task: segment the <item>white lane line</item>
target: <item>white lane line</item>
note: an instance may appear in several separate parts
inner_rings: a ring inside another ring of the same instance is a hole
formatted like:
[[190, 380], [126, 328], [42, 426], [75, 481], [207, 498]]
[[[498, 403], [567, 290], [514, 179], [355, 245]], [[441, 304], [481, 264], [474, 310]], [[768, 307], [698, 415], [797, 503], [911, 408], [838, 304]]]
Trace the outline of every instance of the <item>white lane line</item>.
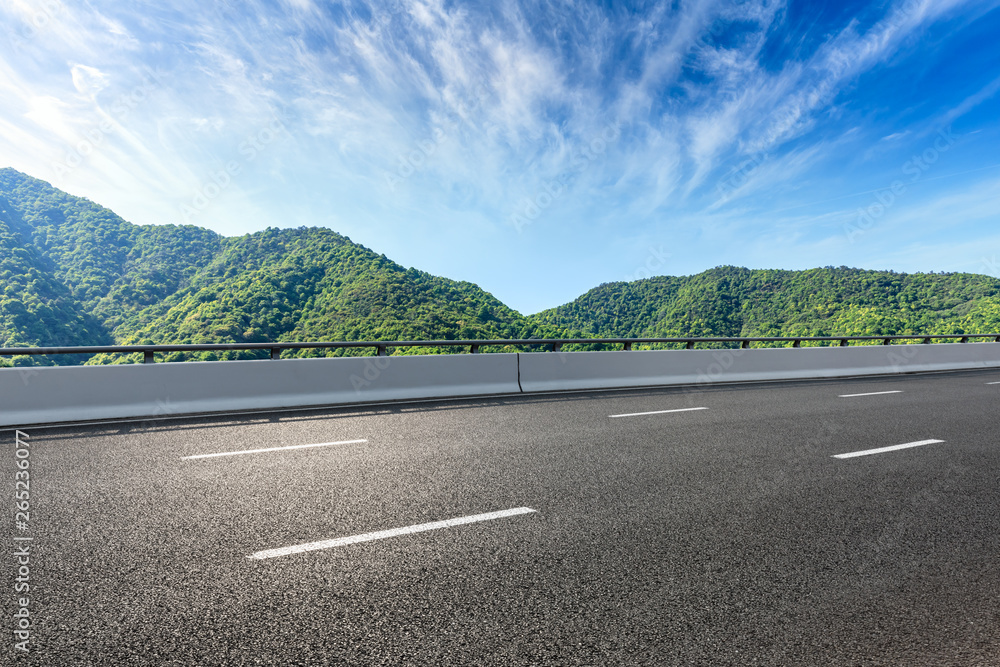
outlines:
[[943, 440], [930, 439], [926, 440], [885, 447], [848, 453], [835, 455], [832, 456], [833, 458], [844, 459], [882, 453], [932, 444], [943, 443]]
[[869, 396], [891, 394], [899, 393], [903, 393], [902, 390], [893, 390], [891, 391], [873, 392], [856, 394], [842, 395], [838, 396], [843, 398], [848, 397], [854, 397]]
[[1000, 382], [988, 382], [987, 385], [995, 385], [1000, 384]]
[[260, 453], [265, 452], [280, 451], [300, 449], [341, 445], [363, 443], [367, 442], [366, 438], [365, 439], [354, 440], [324, 443], [278, 447], [265, 448], [227, 452], [196, 455], [181, 457], [181, 460], [199, 459]]
[[626, 417], [637, 416], [659, 414], [703, 410], [707, 410], [707, 407], [696, 407], [694, 408], [675, 409], [647, 412], [634, 413], [611, 415], [608, 417], [612, 418]]
[[260, 560], [316, 550], [328, 549], [347, 545], [451, 527], [472, 523], [492, 520], [536, 512], [536, 510], [526, 507], [511, 509], [415, 525], [411, 526], [332, 539], [261, 551], [254, 553], [246, 558]]

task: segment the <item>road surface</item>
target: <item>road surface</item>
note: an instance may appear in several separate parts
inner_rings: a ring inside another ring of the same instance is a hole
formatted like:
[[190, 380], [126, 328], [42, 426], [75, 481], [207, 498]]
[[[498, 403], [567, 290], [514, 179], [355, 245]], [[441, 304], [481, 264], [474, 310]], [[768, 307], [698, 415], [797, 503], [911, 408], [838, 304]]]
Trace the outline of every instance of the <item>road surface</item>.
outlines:
[[[16, 650], [18, 559], [9, 555], [4, 568], [4, 664], [69, 665], [1000, 665], [1000, 370], [877, 378], [595, 392], [191, 418], [29, 430], [30, 521], [11, 525], [8, 554], [30, 544], [29, 653]], [[17, 465], [14, 432], [4, 431], [3, 489], [13, 498]]]

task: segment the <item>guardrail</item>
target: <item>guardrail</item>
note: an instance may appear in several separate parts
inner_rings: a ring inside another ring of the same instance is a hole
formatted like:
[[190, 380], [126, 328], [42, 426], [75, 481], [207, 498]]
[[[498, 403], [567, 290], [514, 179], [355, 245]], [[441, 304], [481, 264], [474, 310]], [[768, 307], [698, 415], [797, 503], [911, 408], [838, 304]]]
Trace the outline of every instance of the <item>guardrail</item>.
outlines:
[[[950, 341], [954, 344], [890, 344], [903, 336], [752, 338], [541, 339], [458, 341], [406, 341], [79, 347], [69, 348], [2, 348], [0, 354], [49, 353], [141, 352], [151, 362], [159, 352], [175, 352], [162, 360], [177, 360], [176, 351], [255, 349], [265, 351], [300, 348], [371, 347], [384, 356], [349, 355], [302, 359], [229, 359], [199, 363], [146, 363], [16, 367], [0, 369], [0, 427], [201, 414], [484, 396], [509, 396], [564, 391], [793, 380], [1000, 368], [1000, 333], [940, 336], [906, 336], [907, 342]], [[524, 353], [524, 346], [557, 349], [571, 342], [615, 344], [615, 348], [581, 354]], [[479, 354], [388, 354], [388, 347], [414, 345], [462, 346]], [[702, 348], [709, 343], [728, 343], [728, 348], [642, 350], [639, 343], [677, 342], [676, 348]], [[784, 343], [785, 347], [763, 347], [757, 343]], [[983, 339], [982, 344], [958, 344]], [[828, 343], [808, 346], [809, 340]], [[791, 351], [797, 340], [802, 349]], [[482, 347], [491, 344], [516, 347]]]
[[143, 363], [155, 363], [155, 353], [224, 351], [269, 350], [271, 359], [279, 359], [283, 350], [307, 349], [374, 348], [377, 356], [387, 356], [389, 347], [468, 347], [471, 354], [479, 353], [483, 346], [549, 346], [550, 350], [557, 352], [566, 344], [590, 344], [621, 345], [626, 352], [638, 344], [684, 344], [687, 350], [700, 343], [739, 343], [741, 348], [746, 349], [753, 343], [792, 343], [792, 347], [800, 347], [802, 342], [837, 342], [840, 347], [848, 346], [853, 341], [880, 341], [882, 345], [890, 345], [893, 341], [918, 340], [928, 345], [933, 340], [956, 340], [960, 343], [968, 343], [970, 339], [990, 339], [1000, 343], [1000, 333], [983, 334], [856, 336], [793, 337], [613, 338], [535, 339], [457, 340], [411, 341], [305, 342], [150, 345], [0, 348], [0, 356], [34, 356], [68, 354], [143, 354]]

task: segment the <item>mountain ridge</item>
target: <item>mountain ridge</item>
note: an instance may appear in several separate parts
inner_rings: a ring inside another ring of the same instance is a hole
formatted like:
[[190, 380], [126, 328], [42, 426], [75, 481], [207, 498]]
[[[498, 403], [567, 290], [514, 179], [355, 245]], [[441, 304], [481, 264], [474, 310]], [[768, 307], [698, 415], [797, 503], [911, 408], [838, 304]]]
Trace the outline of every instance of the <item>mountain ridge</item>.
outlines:
[[[50, 286], [41, 301], [61, 305], [66, 318], [71, 304], [91, 325], [57, 337], [36, 316], [0, 319], [0, 346], [44, 345], [53, 339], [63, 345], [154, 343], [277, 342], [301, 338], [313, 340], [515, 338], [564, 336], [572, 333], [536, 324], [470, 282], [454, 281], [402, 266], [327, 228], [269, 229], [236, 237], [223, 237], [207, 229], [191, 226], [137, 226], [88, 200], [71, 196], [44, 182], [11, 169], [0, 169], [0, 196], [4, 197], [4, 215], [0, 220], [0, 236], [20, 262], [8, 266], [8, 286], [0, 300], [0, 315], [21, 313], [24, 298], [33, 303], [29, 287], [44, 278]], [[235, 352], [222, 354], [175, 355], [170, 359], [257, 358], [256, 353]], [[135, 361], [131, 358], [99, 356], [94, 362]], [[329, 354], [362, 354], [365, 350], [335, 350]], [[327, 354], [323, 351], [292, 351], [291, 355]], [[17, 276], [36, 276], [33, 283]], [[60, 289], [63, 301], [55, 300]]]
[[1000, 279], [969, 273], [905, 273], [829, 267], [800, 271], [748, 269], [723, 265], [689, 277], [664, 276], [626, 283], [605, 283], [569, 303], [534, 315], [535, 320], [562, 327], [575, 327], [592, 336], [609, 337], [747, 336], [751, 337], [979, 333], [969, 329], [987, 327], [990, 333], [1000, 327]]
[[[71, 195], [10, 168], [0, 170], [0, 347], [68, 345], [276, 342], [338, 340], [521, 339], [534, 338], [740, 336], [887, 335], [991, 332], [1000, 329], [1000, 280], [976, 274], [902, 273], [831, 267], [803, 271], [757, 270], [723, 265], [691, 276], [658, 276], [642, 280], [601, 284], [567, 304], [525, 317], [473, 283], [452, 280], [402, 266], [332, 230], [320, 227], [274, 228], [231, 238], [191, 225], [136, 225], [91, 201]], [[171, 354], [167, 360], [259, 358], [258, 352]], [[368, 350], [288, 351], [289, 356], [368, 354]], [[17, 358], [14, 363], [81, 363], [82, 359]], [[87, 363], [136, 362], [135, 357], [99, 355]], [[453, 349], [414, 348], [394, 353], [457, 352]]]

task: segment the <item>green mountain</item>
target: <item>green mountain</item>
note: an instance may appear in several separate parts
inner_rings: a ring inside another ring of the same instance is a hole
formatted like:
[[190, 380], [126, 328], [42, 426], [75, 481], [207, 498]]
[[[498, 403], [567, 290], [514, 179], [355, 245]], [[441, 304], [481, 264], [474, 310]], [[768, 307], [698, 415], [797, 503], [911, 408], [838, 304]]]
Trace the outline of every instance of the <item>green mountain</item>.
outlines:
[[58, 278], [52, 261], [33, 245], [24, 242], [28, 228], [18, 211], [4, 198], [0, 196], [0, 345], [17, 346], [38, 344], [41, 340], [55, 346], [80, 344], [109, 344], [111, 340], [99, 319], [88, 312], [65, 283]]
[[912, 274], [831, 267], [803, 271], [757, 270], [723, 266], [689, 277], [658, 277], [627, 283], [610, 283], [599, 286], [570, 303], [534, 315], [536, 321], [553, 326], [579, 330], [596, 337], [660, 337], [707, 336], [733, 337], [936, 334], [961, 333], [990, 333], [1000, 330], [1000, 280], [976, 274]]
[[[801, 271], [763, 271], [723, 266], [694, 276], [670, 277], [601, 285], [568, 304], [526, 318], [472, 283], [453, 281], [400, 265], [326, 228], [271, 229], [231, 239], [195, 226], [144, 226], [131, 224], [107, 209], [11, 169], [0, 169], [0, 347], [242, 342], [620, 337], [829, 335], [981, 333], [1000, 330], [1000, 280], [973, 274], [904, 274], [839, 267]], [[123, 363], [138, 359], [101, 355], [90, 359], [17, 357], [13, 363]], [[171, 355], [167, 360], [259, 358], [263, 352], [241, 351], [221, 354]], [[372, 350], [287, 351], [285, 356], [372, 354]], [[460, 351], [454, 348], [396, 348], [396, 354]]]
[[[573, 332], [540, 324], [517, 313], [475, 285], [408, 269], [325, 228], [274, 229], [229, 239], [205, 229], [189, 226], [136, 226], [88, 200], [74, 197], [9, 168], [0, 172], [0, 234], [3, 299], [0, 303], [0, 346], [242, 342], [563, 337]], [[259, 351], [194, 355], [200, 359], [261, 357]], [[91, 362], [135, 361], [100, 355]], [[340, 350], [329, 354], [371, 354], [371, 350]], [[34, 362], [63, 363], [80, 361], [58, 357]], [[397, 349], [395, 353], [427, 353], [435, 349]], [[301, 351], [300, 355], [328, 354], [324, 351]], [[18, 357], [18, 364], [33, 361]]]

